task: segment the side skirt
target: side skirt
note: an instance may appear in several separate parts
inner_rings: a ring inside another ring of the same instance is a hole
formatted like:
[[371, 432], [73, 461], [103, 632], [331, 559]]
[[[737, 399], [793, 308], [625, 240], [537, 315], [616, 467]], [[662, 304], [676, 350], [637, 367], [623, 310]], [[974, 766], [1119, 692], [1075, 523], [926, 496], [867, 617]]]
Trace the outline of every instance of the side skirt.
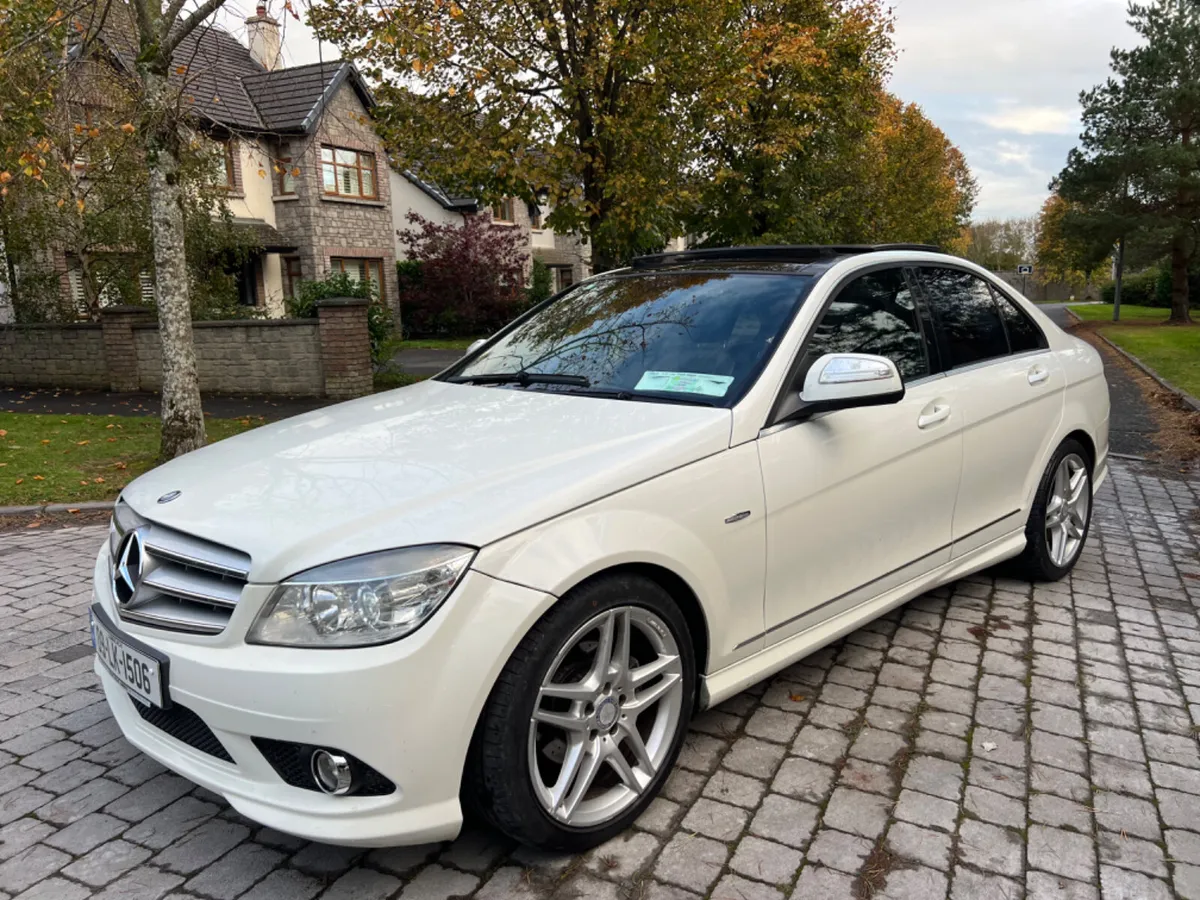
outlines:
[[701, 709], [713, 706], [783, 669], [924, 592], [974, 573], [1020, 554], [1026, 545], [1025, 533], [1022, 527], [934, 570], [814, 625], [704, 678], [701, 685]]

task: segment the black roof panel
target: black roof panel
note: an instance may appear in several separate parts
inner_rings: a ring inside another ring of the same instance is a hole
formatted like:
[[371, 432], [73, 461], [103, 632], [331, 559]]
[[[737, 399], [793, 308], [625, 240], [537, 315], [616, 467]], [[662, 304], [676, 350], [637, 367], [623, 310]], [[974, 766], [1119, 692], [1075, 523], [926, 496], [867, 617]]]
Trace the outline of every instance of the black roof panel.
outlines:
[[809, 263], [831, 260], [864, 253], [901, 250], [905, 251], [942, 252], [938, 246], [920, 244], [879, 244], [875, 245], [786, 245], [696, 249], [636, 257], [631, 264], [636, 269], [647, 269], [686, 263], [742, 262]]

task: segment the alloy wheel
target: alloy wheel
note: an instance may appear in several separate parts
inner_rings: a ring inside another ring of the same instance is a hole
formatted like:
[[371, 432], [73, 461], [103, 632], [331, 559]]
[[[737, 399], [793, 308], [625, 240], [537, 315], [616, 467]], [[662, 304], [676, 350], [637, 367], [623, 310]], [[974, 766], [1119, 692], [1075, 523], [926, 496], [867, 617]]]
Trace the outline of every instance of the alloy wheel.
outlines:
[[534, 704], [528, 739], [528, 764], [534, 792], [545, 811], [558, 822], [571, 827], [590, 827], [609, 822], [627, 810], [645, 793], [666, 761], [682, 717], [683, 666], [677, 641], [663, 621], [648, 609], [622, 605], [598, 614], [573, 633], [551, 663]]
[[1045, 520], [1046, 541], [1052, 563], [1060, 569], [1071, 563], [1080, 550], [1086, 532], [1091, 499], [1088, 470], [1083, 458], [1073, 453], [1064, 457], [1057, 468], [1051, 486], [1051, 493], [1046, 507]]

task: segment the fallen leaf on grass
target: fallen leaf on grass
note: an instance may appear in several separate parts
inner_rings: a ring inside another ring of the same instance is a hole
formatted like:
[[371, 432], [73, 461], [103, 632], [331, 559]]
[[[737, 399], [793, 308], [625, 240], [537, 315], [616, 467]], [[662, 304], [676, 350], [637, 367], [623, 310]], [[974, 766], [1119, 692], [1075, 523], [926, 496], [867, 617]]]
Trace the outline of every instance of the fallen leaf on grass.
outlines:
[[110, 423], [111, 424], [106, 425], [106, 429], [113, 429], [114, 427], [114, 425]]
[[51, 443], [50, 439], [43, 439], [41, 442], [43, 445]]
[[24, 478], [19, 478], [15, 480], [15, 484], [19, 485], [23, 483], [24, 479]]
[[81, 486], [89, 486], [89, 482], [85, 480], [81, 480], [80, 483]]
[[113, 465], [113, 468], [120, 470], [124, 470], [127, 469], [127, 463], [123, 462], [118, 462]]
[[7, 435], [7, 431], [3, 429], [0, 429], [0, 437], [3, 437]]
[[75, 442], [80, 446], [84, 446], [89, 444], [91, 442], [88, 440], [82, 440], [84, 441]]
[[32, 478], [37, 481], [41, 481], [45, 480], [44, 476], [38, 475], [36, 475]]
[[109, 437], [108, 439], [107, 437], [107, 442], [116, 442], [118, 438], [113, 437]]
[[105, 479], [102, 477], [97, 477], [93, 479], [93, 483], [104, 483]]

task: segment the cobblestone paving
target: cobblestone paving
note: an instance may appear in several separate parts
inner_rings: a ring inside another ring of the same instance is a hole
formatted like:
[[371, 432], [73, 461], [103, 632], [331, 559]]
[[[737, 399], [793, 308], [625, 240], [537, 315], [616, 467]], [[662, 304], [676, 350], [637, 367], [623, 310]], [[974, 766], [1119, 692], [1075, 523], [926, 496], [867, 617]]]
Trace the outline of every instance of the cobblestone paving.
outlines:
[[1101, 495], [1087, 552], [1069, 582], [1035, 587], [988, 573], [922, 597], [696, 720], [676, 772], [635, 829], [584, 857], [551, 857], [511, 848], [502, 837], [474, 829], [450, 845], [375, 851], [349, 850], [299, 841], [244, 820], [217, 797], [171, 774], [130, 748], [106, 713], [85, 641], [91, 559], [104, 531], [88, 528], [0, 536], [0, 900], [188, 897], [266, 900], [551, 897], [754, 900], [777, 898], [993, 898], [1143, 900], [1200, 897], [1200, 648], [1197, 495], [1200, 483], [1161, 479], [1153, 471], [1119, 463]]

